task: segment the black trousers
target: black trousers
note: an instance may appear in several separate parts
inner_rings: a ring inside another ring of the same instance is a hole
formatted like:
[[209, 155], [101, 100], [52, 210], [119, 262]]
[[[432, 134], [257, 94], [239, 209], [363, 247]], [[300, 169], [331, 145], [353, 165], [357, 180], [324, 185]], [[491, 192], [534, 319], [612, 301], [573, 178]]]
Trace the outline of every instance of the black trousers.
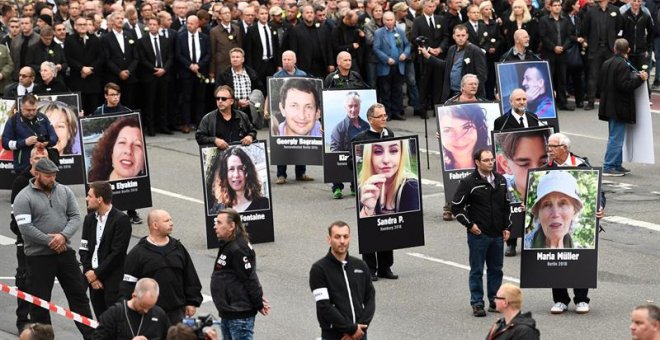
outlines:
[[[17, 238], [16, 247], [17, 266], [16, 271], [15, 280], [16, 288], [24, 292], [29, 292], [29, 285], [27, 269], [26, 258], [24, 250], [23, 242], [19, 234]], [[24, 326], [30, 322], [29, 315], [31, 303], [17, 298], [16, 317], [17, 315], [16, 325], [19, 331], [23, 329]]]
[[393, 251], [392, 250], [388, 251], [379, 251], [379, 252], [363, 254], [362, 257], [368, 266], [372, 274], [383, 274], [389, 272], [390, 268], [393, 264]]
[[567, 79], [571, 79], [573, 86], [573, 93], [575, 97], [576, 104], [584, 102], [584, 84], [583, 77], [584, 73], [584, 69], [581, 65], [580, 67], [567, 67]]
[[[257, 72], [259, 78], [263, 85], [264, 89], [268, 88], [267, 78], [273, 75], [276, 71], [276, 66], [273, 57], [269, 60], [264, 60], [255, 67], [255, 71]], [[252, 85], [252, 89], [255, 89], [254, 85]], [[268, 95], [264, 92], [264, 96]]]
[[400, 74], [398, 65], [390, 65], [390, 70], [388, 75], [378, 77], [378, 96], [385, 107], [388, 117], [392, 117], [394, 115], [404, 115], [403, 104], [403, 75]]
[[180, 78], [181, 88], [181, 94], [180, 92], [181, 100], [181, 108], [180, 112], [181, 116], [180, 122], [184, 125], [188, 125], [192, 124], [197, 125], [203, 116], [205, 106], [204, 102], [205, 96], [205, 85], [198, 78], [194, 77], [194, 78]]
[[103, 101], [101, 93], [81, 93], [81, 100], [82, 108], [86, 116], [93, 114], [98, 106], [102, 105]]
[[[560, 289], [552, 289], [553, 299], [555, 303], [561, 302], [567, 305], [569, 304], [571, 300], [567, 288], [562, 288]], [[589, 303], [591, 301], [588, 297], [588, 289], [573, 288], [574, 294], [575, 295], [573, 300], [576, 305], [581, 302]]]
[[167, 77], [166, 75], [162, 77], [149, 80], [151, 81], [141, 83], [144, 94], [142, 101], [142, 111], [143, 123], [152, 133], [156, 129], [166, 129], [170, 123], [168, 119], [167, 106], [167, 96], [168, 90]]
[[102, 282], [105, 288], [96, 290], [91, 288], [89, 285], [89, 296], [92, 305], [97, 321], [103, 313], [111, 306], [120, 301], [119, 286], [118, 284], [114, 284], [113, 287], [107, 287], [106, 282]]
[[595, 50], [589, 52], [588, 59], [588, 71], [587, 96], [587, 101], [594, 101], [596, 94], [598, 86], [598, 78], [601, 66], [608, 59], [612, 57], [613, 53], [607, 46], [603, 46], [591, 45]]
[[551, 76], [554, 88], [553, 89], [556, 93], [556, 102], [557, 106], [561, 108], [566, 106], [567, 102], [566, 91], [566, 65], [564, 61], [563, 62], [564, 55], [559, 55], [552, 53], [547, 53], [547, 59], [549, 63]]
[[[70, 249], [62, 253], [54, 255], [26, 256], [28, 272], [30, 283], [30, 293], [46, 301], [50, 301], [55, 278], [57, 278], [67, 299], [70, 310], [81, 315], [91, 318], [91, 311], [82, 274], [74, 251]], [[31, 322], [37, 322], [47, 324], [51, 324], [51, 318], [48, 310], [33, 305], [30, 311]], [[91, 339], [93, 331], [92, 328], [76, 322], [76, 324], [84, 339]]]

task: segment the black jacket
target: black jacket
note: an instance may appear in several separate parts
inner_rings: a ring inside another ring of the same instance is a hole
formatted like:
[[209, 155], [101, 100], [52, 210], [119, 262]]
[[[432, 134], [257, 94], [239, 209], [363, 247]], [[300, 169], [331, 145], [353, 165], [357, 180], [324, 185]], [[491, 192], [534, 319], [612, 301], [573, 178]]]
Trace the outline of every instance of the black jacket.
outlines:
[[[591, 7], [587, 10], [583, 18], [582, 33], [589, 46], [588, 50], [588, 54], [596, 53], [600, 42], [608, 45], [605, 48], [609, 51], [613, 50], [615, 40], [619, 37], [617, 35], [623, 26], [623, 20], [618, 7], [611, 4], [609, 4], [604, 12], [599, 5]], [[606, 36], [602, 37], [599, 35], [598, 26], [598, 21], [603, 19], [606, 23]]]
[[632, 9], [628, 9], [623, 15], [623, 37], [629, 42], [630, 52], [631, 55], [638, 55], [653, 51], [654, 47], [653, 43], [655, 30], [653, 21], [649, 15], [647, 14], [640, 8], [638, 17], [632, 14]]
[[[34, 177], [31, 172], [31, 168], [27, 168], [17, 176], [14, 179], [12, 183], [10, 202], [12, 205], [15, 199], [19, 192], [29, 185], [29, 180]], [[23, 244], [22, 236], [19, 229], [16, 221], [12, 211], [11, 215], [10, 228], [13, 233], [17, 236], [16, 245]]]
[[84, 273], [90, 270], [94, 270], [94, 273], [104, 286], [104, 289], [110, 292], [113, 291], [118, 297], [119, 288], [124, 272], [124, 264], [127, 250], [130, 240], [132, 229], [131, 223], [128, 215], [113, 207], [108, 214], [100, 243], [98, 246], [98, 268], [92, 269], [92, 258], [96, 244], [97, 224], [96, 213], [87, 214], [84, 220], [81, 241], [81, 245], [79, 250], [80, 260]]
[[636, 111], [634, 95], [634, 90], [644, 82], [628, 61], [618, 54], [605, 61], [601, 67], [599, 74], [598, 84], [602, 98], [599, 107], [598, 116], [600, 120], [607, 121], [611, 119], [628, 124], [636, 124]]
[[310, 273], [309, 283], [316, 302], [317, 317], [322, 331], [322, 337], [328, 339], [341, 339], [344, 334], [353, 334], [357, 329], [357, 324], [364, 324], [369, 325], [375, 313], [375, 290], [372, 283], [369, 269], [364, 261], [347, 255], [345, 263], [339, 262], [329, 250], [326, 256], [313, 264]]
[[[232, 109], [232, 126], [234, 127], [231, 132], [229, 138], [222, 138], [229, 144], [241, 141], [246, 136], [252, 136], [253, 141], [256, 141], [257, 131], [256, 129], [246, 114], [240, 110]], [[221, 138], [221, 136], [217, 136], [216, 124], [218, 119], [222, 119], [217, 109], [206, 114], [201, 120], [195, 135], [198, 145], [214, 145], [216, 137]]]
[[256, 255], [250, 243], [241, 237], [235, 240], [222, 242], [216, 258], [210, 284], [211, 294], [220, 317], [224, 319], [240, 319], [253, 316], [264, 307], [263, 302], [263, 291], [256, 272]]
[[[570, 19], [562, 14], [557, 21], [550, 15], [541, 18], [540, 23], [540, 32], [544, 32], [541, 34], [542, 50], [543, 55], [547, 58], [556, 56], [554, 50], [555, 46], [562, 46], [564, 50], [563, 54], [567, 50], [571, 43], [575, 38], [572, 26]], [[562, 40], [558, 42], [558, 38]]]
[[[94, 331], [93, 340], [130, 340], [134, 338], [133, 332], [135, 332], [142, 321], [142, 326], [139, 333], [149, 339], [165, 339], [170, 324], [166, 313], [159, 306], [155, 306], [143, 315], [138, 313], [127, 307], [127, 301], [123, 299], [110, 307], [99, 317], [99, 327]], [[131, 330], [125, 316], [129, 317]]]
[[471, 228], [475, 223], [484, 234], [491, 236], [501, 236], [504, 229], [509, 230], [511, 226], [510, 215], [509, 201], [507, 197], [507, 184], [505, 178], [495, 171], [493, 171], [495, 187], [491, 186], [486, 179], [483, 178], [475, 168], [472, 174], [461, 180], [452, 201], [452, 213], [456, 216], [456, 220], [467, 228]]
[[170, 237], [170, 241], [166, 246], [158, 247], [148, 242], [147, 237], [143, 237], [128, 254], [124, 266], [124, 279], [119, 287], [122, 297], [129, 299], [136, 283], [141, 278], [148, 277], [158, 281], [160, 288], [160, 293], [157, 304], [167, 312], [189, 305], [199, 307], [202, 301], [201, 284], [193, 263], [185, 247], [176, 239]]
[[[513, 129], [524, 128], [517, 119], [513, 115], [510, 109], [508, 112], [501, 116], [496, 119], [494, 123], [494, 131], [500, 131]], [[525, 113], [526, 117], [529, 127], [533, 127], [538, 126], [540, 121], [536, 115], [532, 112], [526, 111]]]
[[[466, 74], [473, 74], [477, 76], [479, 83], [477, 94], [478, 97], [485, 97], [485, 84], [488, 74], [485, 55], [481, 49], [478, 46], [468, 42], [464, 47], [464, 52], [462, 64], [461, 78]], [[444, 81], [442, 89], [442, 95], [441, 100], [444, 102], [451, 97], [451, 91], [450, 87], [451, 79], [451, 71], [454, 64], [453, 61], [457, 51], [457, 45], [452, 45], [448, 50], [445, 58]], [[439, 60], [432, 56], [428, 60]]]
[[536, 327], [536, 322], [532, 317], [531, 312], [523, 313], [525, 314], [519, 312], [508, 324], [502, 327], [502, 323], [504, 323], [504, 318], [498, 319], [491, 329], [485, 340], [536, 340], [540, 339], [540, 332]]
[[[66, 36], [65, 43], [65, 53], [68, 64], [70, 68], [70, 74], [67, 80], [67, 84], [72, 90], [82, 92], [83, 94], [94, 93], [102, 93], [103, 87], [103, 76], [105, 65], [105, 56], [102, 44], [99, 38], [93, 35], [89, 35], [85, 44], [79, 34], [75, 34]], [[93, 67], [93, 73], [89, 76], [82, 78], [81, 71], [84, 66]]]

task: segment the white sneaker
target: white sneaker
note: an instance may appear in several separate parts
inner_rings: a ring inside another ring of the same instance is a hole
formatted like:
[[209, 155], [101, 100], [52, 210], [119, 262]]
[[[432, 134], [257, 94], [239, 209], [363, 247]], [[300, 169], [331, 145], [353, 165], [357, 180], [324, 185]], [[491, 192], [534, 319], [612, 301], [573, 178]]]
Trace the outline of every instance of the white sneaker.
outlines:
[[[551, 313], [554, 314], [561, 314], [565, 312], [568, 308], [569, 307], [565, 304], [560, 302], [557, 302], [551, 309]], [[587, 304], [587, 308], [588, 310], [588, 306]]]
[[590, 311], [590, 307], [588, 303], [584, 302], [581, 302], [576, 305], [576, 313], [581, 314], [585, 314], [589, 312]]

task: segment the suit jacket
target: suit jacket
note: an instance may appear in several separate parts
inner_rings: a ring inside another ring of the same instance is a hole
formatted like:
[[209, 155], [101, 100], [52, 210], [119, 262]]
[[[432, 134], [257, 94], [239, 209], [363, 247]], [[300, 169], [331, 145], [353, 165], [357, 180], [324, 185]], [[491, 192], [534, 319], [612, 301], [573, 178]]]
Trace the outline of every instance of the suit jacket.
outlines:
[[[10, 83], [12, 78], [12, 74], [14, 70], [14, 64], [12, 59], [10, 56], [10, 52], [8, 48], [4, 45], [0, 45], [0, 72], [3, 77], [0, 81], [0, 91], [4, 91], [4, 88]], [[0, 97], [2, 94], [0, 92]]]
[[95, 274], [104, 286], [104, 289], [115, 291], [119, 294], [119, 286], [123, 277], [124, 271], [124, 264], [132, 230], [130, 219], [126, 214], [114, 207], [112, 207], [108, 214], [104, 229], [98, 247], [98, 268], [92, 269], [92, 259], [94, 250], [96, 246], [97, 221], [95, 213], [90, 213], [85, 217], [82, 230], [81, 245], [79, 251], [80, 259], [83, 269], [83, 273], [93, 269]]
[[427, 45], [427, 47], [435, 48], [440, 47], [445, 54], [450, 43], [451, 34], [447, 29], [445, 21], [441, 15], [433, 15], [433, 20], [435, 24], [434, 28], [429, 27], [428, 21], [424, 15], [420, 14], [413, 20], [412, 35], [412, 41], [416, 51], [418, 46], [415, 39], [418, 37], [423, 36], [429, 39]]
[[[490, 34], [488, 33], [486, 24], [482, 21], [480, 19], [477, 23], [477, 31], [475, 31], [474, 27], [470, 21], [463, 24], [467, 27], [468, 38], [469, 42], [486, 50], [483, 45], [490, 41]], [[483, 34], [486, 33], [486, 35]]]
[[[245, 61], [246, 65], [254, 69], [258, 69], [258, 65], [263, 61], [264, 47], [261, 41], [261, 36], [259, 30], [261, 26], [257, 23], [248, 29], [248, 33], [243, 42], [243, 45], [245, 49], [246, 56]], [[269, 24], [271, 48], [271, 55], [274, 59], [275, 65], [281, 65], [281, 53], [279, 47], [279, 37], [276, 30]]]
[[[598, 11], [602, 11], [598, 5], [589, 8], [584, 16], [582, 28], [582, 33], [589, 46], [588, 51], [589, 54], [594, 53], [598, 50], [599, 34], [595, 17], [600, 14]], [[611, 51], [613, 50], [614, 42], [618, 37], [617, 35], [619, 31], [623, 29], [623, 17], [618, 8], [610, 4], [606, 9], [608, 20], [606, 37], [602, 39], [608, 43], [607, 49]], [[614, 12], [614, 16], [610, 15]]]
[[[485, 56], [482, 50], [474, 44], [468, 42], [464, 48], [464, 53], [461, 77], [468, 73], [475, 74], [479, 81], [479, 88], [477, 93], [477, 97], [485, 97], [485, 90], [484, 85], [488, 75]], [[442, 96], [441, 101], [444, 102], [449, 98], [451, 93], [450, 86], [450, 79], [453, 62], [457, 49], [457, 45], [453, 45], [447, 50], [444, 74], [444, 81], [442, 89]]]
[[[137, 49], [139, 60], [138, 75], [140, 80], [146, 82], [150, 82], [157, 79], [153, 74], [156, 64], [156, 56], [153, 47], [153, 42], [151, 36], [147, 33], [143, 38], [138, 41]], [[170, 45], [170, 40], [164, 37], [159, 35], [158, 38], [161, 57], [163, 63], [162, 68], [166, 69], [166, 74], [161, 78], [167, 78], [173, 64], [172, 51]]]
[[107, 71], [105, 75], [106, 82], [120, 83], [119, 73], [124, 70], [128, 70], [130, 74], [128, 79], [126, 81], [130, 83], [134, 83], [138, 81], [136, 74], [138, 64], [137, 45], [137, 39], [131, 31], [123, 30], [122, 33], [124, 40], [124, 51], [123, 53], [114, 32], [110, 31], [101, 38], [106, 58]]
[[[100, 39], [93, 35], [89, 35], [85, 45], [79, 35], [75, 34], [67, 36], [65, 43], [65, 53], [70, 69], [70, 75], [68, 79], [68, 85], [72, 90], [84, 93], [101, 93], [103, 86], [103, 77], [105, 61], [105, 56], [102, 44]], [[94, 67], [94, 73], [83, 79], [80, 72], [83, 66]]]
[[[323, 60], [323, 69], [335, 63], [336, 56], [332, 56], [332, 51], [330, 41], [330, 35], [327, 29], [321, 27], [317, 28], [314, 26], [310, 28], [301, 20], [298, 25], [297, 25], [288, 31], [288, 37], [289, 49], [296, 53], [297, 57], [297, 65], [299, 68], [308, 72], [313, 69], [311, 66], [313, 62], [313, 49], [309, 46], [313, 46], [318, 49], [319, 49]], [[316, 38], [313, 42], [308, 40], [308, 34], [304, 31], [309, 29], [316, 31]], [[325, 76], [322, 74], [315, 74], [316, 77]]]
[[[12, 78], [16, 80], [18, 79], [18, 73], [21, 67], [26, 65], [20, 65], [21, 53], [21, 46], [25, 38], [22, 33], [18, 35], [18, 36], [11, 40], [10, 51], [11, 55], [14, 65], [14, 70]], [[40, 35], [35, 32], [30, 36], [28, 43], [28, 51], [34, 46], [41, 42]], [[38, 68], [34, 71], [38, 73], [39, 69]]]
[[[377, 76], [385, 76], [389, 75], [390, 69], [390, 65], [386, 64], [389, 58], [393, 58], [396, 62], [399, 71], [401, 75], [405, 74], [406, 62], [400, 62], [397, 57], [391, 55], [395, 46], [392, 46], [390, 41], [388, 38], [388, 31], [385, 26], [375, 31], [374, 36], [374, 43], [373, 50], [377, 57], [379, 62], [377, 66]], [[400, 31], [395, 25], [394, 30], [401, 40], [402, 45], [401, 52], [407, 56], [410, 56], [411, 45], [405, 36], [405, 32]]]
[[[512, 114], [511, 109], [507, 113], [497, 118], [494, 123], [494, 131], [503, 131], [507, 130], [524, 128], [516, 118]], [[525, 114], [527, 122], [529, 127], [539, 126], [539, 120], [537, 116], [532, 112], [526, 111]]]
[[[545, 58], [549, 58], [557, 55], [554, 52], [555, 46], [562, 46], [565, 52], [568, 48], [574, 39], [572, 26], [569, 18], [563, 15], [561, 15], [558, 21], [550, 16], [546, 16], [541, 19], [539, 27], [539, 31], [544, 33], [541, 35], [542, 49]], [[559, 43], [557, 39], [558, 34], [561, 39]], [[559, 29], [558, 31], [557, 22], [559, 25]]]
[[210, 74], [217, 76], [231, 65], [230, 62], [229, 51], [233, 48], [243, 46], [243, 36], [240, 32], [238, 24], [230, 23], [230, 34], [221, 24], [211, 29], [210, 38], [211, 57]]
[[[177, 33], [177, 46], [176, 57], [179, 67], [179, 73], [180, 77], [189, 79], [197, 76], [188, 69], [192, 63], [188, 43], [188, 36], [189, 32], [187, 30], [183, 30]], [[207, 35], [203, 33], [196, 33], [199, 34], [200, 50], [200, 56], [198, 56], [199, 73], [203, 76], [208, 76], [209, 72], [209, 67], [211, 58], [210, 53], [210, 48], [209, 39]]]
[[50, 46], [46, 46], [41, 42], [28, 49], [28, 53], [26, 57], [26, 63], [35, 70], [37, 81], [41, 81], [40, 70], [41, 63], [45, 61], [49, 61], [62, 66], [60, 71], [58, 73], [57, 79], [64, 80], [63, 74], [68, 66], [64, 51], [58, 44], [53, 41]]
[[[18, 95], [17, 90], [19, 83], [18, 82], [14, 82], [9, 84], [4, 88], [3, 99], [10, 99], [14, 100], [18, 99]], [[35, 83], [31, 93], [34, 93], [35, 89], [37, 89], [37, 84]]]
[[137, 30], [139, 30], [141, 34], [140, 38], [138, 38], [138, 40], [145, 36], [145, 35], [149, 35], [148, 29], [147, 28], [142, 22], [138, 22], [135, 27], [131, 27], [127, 21], [123, 26], [123, 29], [132, 32], [133, 34], [136, 38], [138, 37], [136, 31]]
[[172, 18], [173, 20], [171, 25], [170, 28], [178, 32], [181, 28], [186, 29], [186, 26], [181, 24], [180, 20], [176, 15], [172, 15]]

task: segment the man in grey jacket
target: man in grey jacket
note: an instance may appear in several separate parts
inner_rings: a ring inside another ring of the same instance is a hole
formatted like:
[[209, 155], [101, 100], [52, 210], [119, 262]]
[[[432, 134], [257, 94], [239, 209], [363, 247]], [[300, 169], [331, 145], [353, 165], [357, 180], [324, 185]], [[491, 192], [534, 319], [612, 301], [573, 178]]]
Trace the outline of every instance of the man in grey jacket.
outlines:
[[[89, 300], [85, 293], [86, 289], [74, 250], [70, 247], [70, 240], [80, 228], [82, 223], [75, 197], [71, 189], [56, 182], [57, 166], [47, 158], [41, 158], [35, 166], [35, 177], [31, 179], [29, 185], [18, 194], [14, 202], [14, 215], [20, 231], [23, 236], [28, 275], [30, 282], [30, 293], [46, 301], [50, 301], [55, 276], [65, 292], [71, 311], [91, 318]], [[30, 313], [32, 322], [51, 324], [48, 310], [32, 306]], [[76, 324], [84, 339], [91, 338], [93, 329], [80, 323]]]

